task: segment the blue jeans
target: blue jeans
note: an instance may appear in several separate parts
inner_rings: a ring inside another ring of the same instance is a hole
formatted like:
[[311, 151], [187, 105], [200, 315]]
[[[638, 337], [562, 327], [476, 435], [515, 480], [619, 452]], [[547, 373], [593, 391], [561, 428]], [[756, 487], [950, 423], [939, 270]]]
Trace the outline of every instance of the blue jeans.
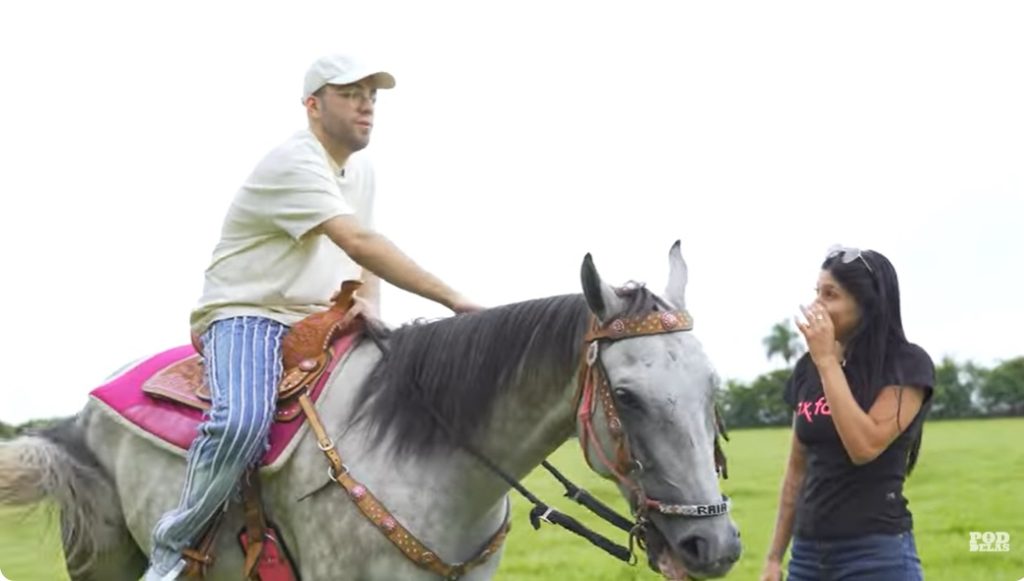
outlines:
[[188, 452], [185, 484], [177, 507], [164, 514], [154, 528], [152, 553], [146, 579], [174, 579], [184, 566], [181, 551], [192, 545], [219, 508], [230, 498], [247, 468], [258, 463], [266, 449], [268, 435], [274, 419], [278, 383], [282, 375], [281, 340], [289, 328], [271, 319], [247, 316], [215, 321], [202, 336], [204, 365], [211, 396], [211, 408]]
[[793, 581], [922, 581], [923, 575], [912, 532], [906, 532], [896, 535], [873, 534], [853, 538], [829, 541], [794, 538], [788, 568], [788, 580]]

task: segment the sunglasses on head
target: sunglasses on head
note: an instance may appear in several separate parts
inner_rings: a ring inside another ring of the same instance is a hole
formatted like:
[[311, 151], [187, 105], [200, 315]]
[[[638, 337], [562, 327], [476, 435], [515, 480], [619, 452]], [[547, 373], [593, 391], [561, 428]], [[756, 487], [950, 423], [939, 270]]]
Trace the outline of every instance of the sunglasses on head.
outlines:
[[873, 269], [862, 254], [861, 250], [857, 248], [843, 246], [836, 244], [829, 248], [826, 259], [830, 259], [839, 256], [844, 264], [848, 264], [859, 258], [871, 274], [874, 274]]

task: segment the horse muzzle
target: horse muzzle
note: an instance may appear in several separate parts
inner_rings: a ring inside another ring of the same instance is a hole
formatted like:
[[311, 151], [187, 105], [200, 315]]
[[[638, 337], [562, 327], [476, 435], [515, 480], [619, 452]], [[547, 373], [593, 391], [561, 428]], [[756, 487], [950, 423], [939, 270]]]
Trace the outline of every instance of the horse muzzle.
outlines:
[[[742, 553], [738, 530], [727, 517], [721, 518], [719, 524], [708, 521], [675, 521], [652, 514], [652, 520], [643, 528], [649, 567], [666, 578], [673, 581], [722, 577], [729, 572]], [[662, 527], [675, 530], [675, 534], [666, 535]]]

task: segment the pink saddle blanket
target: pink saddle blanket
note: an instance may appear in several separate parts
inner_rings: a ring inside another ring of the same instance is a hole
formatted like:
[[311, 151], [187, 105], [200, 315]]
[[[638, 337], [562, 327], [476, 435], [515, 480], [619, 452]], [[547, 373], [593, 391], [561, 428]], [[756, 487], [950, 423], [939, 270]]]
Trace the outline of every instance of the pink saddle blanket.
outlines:
[[[187, 450], [198, 435], [198, 430], [204, 419], [204, 411], [195, 407], [195, 403], [201, 403], [197, 397], [190, 405], [152, 396], [142, 390], [142, 386], [160, 372], [186, 359], [200, 357], [192, 345], [182, 345], [157, 354], [137, 364], [91, 392], [91, 396], [101, 401], [127, 421], [148, 433], [183, 450]], [[305, 421], [304, 415], [300, 414], [292, 421], [274, 421], [269, 434], [270, 445], [262, 460], [262, 466], [271, 465], [278, 459]], [[332, 372], [343, 355], [352, 347], [359, 333], [348, 333], [338, 339], [331, 347], [332, 355], [328, 368], [310, 392], [311, 399], [316, 402]]]

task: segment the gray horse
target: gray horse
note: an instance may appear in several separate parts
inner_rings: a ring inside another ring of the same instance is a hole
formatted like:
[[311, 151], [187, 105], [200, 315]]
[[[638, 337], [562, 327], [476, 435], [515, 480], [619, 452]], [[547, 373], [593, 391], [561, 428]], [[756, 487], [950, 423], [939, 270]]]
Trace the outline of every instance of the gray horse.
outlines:
[[[376, 332], [375, 340], [361, 340], [334, 370], [316, 408], [348, 469], [422, 545], [449, 564], [470, 561], [507, 521], [509, 486], [464, 449], [467, 443], [515, 478], [521, 479], [574, 434], [589, 433], [581, 441], [589, 464], [602, 476], [614, 478], [634, 515], [641, 515], [648, 564], [668, 578], [725, 576], [740, 555], [739, 534], [726, 509], [697, 515], [694, 507], [725, 506], [716, 475], [714, 396], [717, 375], [693, 332], [660, 332], [609, 339], [621, 322], [656, 315], [685, 317], [686, 266], [677, 241], [669, 253], [670, 274], [667, 292], [661, 298], [639, 284], [616, 289], [602, 281], [588, 254], [582, 263], [582, 294], [536, 299], [466, 315]], [[185, 475], [183, 450], [145, 438], [93, 399], [78, 415], [44, 431], [0, 444], [0, 503], [19, 504], [53, 497], [60, 506], [67, 567], [74, 580], [135, 580], [144, 572], [154, 521], [177, 502]], [[303, 580], [430, 580], [439, 576], [411, 561], [357, 509], [350, 497], [336, 484], [314, 436], [302, 432], [282, 469], [261, 473], [264, 504]], [[208, 579], [239, 579], [243, 556], [234, 533], [242, 528], [241, 509], [233, 503], [227, 510]], [[602, 369], [609, 396], [603, 401], [580, 403], [580, 380], [593, 365]], [[491, 579], [499, 568], [500, 549], [460, 578], [471, 580]], [[588, 404], [596, 410], [584, 427], [577, 411]], [[600, 339], [586, 340], [593, 328], [612, 329]], [[626, 445], [629, 466], [618, 462]]]

